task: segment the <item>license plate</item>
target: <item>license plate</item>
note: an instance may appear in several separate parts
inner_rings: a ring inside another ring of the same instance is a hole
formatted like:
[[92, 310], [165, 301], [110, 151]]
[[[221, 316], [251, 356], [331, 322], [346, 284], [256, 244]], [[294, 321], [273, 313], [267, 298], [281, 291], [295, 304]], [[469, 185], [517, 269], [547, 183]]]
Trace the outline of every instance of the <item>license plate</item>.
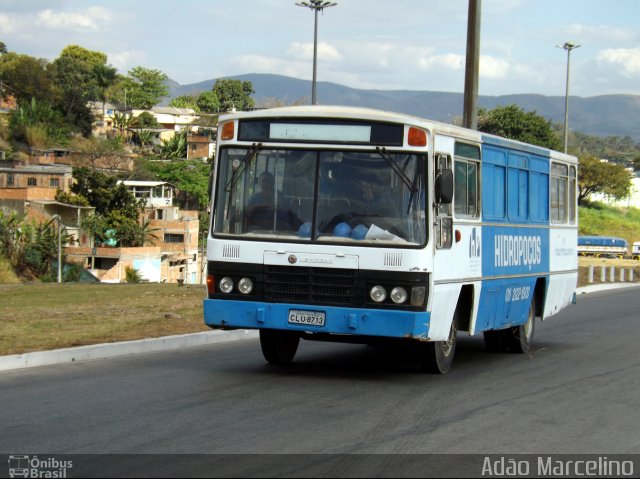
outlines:
[[294, 324], [306, 325], [315, 326], [324, 326], [325, 322], [325, 312], [317, 311], [294, 310], [290, 310], [289, 313], [288, 322]]

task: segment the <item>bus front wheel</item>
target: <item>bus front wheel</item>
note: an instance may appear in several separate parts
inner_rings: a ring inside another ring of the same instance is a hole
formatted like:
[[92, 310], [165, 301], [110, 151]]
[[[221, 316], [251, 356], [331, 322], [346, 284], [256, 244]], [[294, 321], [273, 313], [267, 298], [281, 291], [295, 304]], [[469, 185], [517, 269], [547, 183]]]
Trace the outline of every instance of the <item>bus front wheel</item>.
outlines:
[[437, 341], [422, 343], [418, 343], [421, 366], [423, 370], [430, 373], [439, 374], [446, 374], [451, 367], [454, 358], [456, 346], [456, 340], [457, 332], [456, 321], [454, 320], [451, 325], [449, 336], [447, 340], [443, 341]]
[[263, 355], [267, 362], [274, 364], [289, 364], [295, 356], [299, 345], [300, 337], [298, 333], [287, 331], [264, 329], [260, 329], [260, 342]]

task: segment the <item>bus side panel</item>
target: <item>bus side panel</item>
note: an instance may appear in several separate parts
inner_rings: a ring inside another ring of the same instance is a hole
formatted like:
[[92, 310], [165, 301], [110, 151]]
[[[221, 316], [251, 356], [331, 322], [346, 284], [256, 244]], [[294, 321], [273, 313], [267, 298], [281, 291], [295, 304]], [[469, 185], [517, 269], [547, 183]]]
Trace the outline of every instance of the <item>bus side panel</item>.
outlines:
[[502, 329], [513, 326], [524, 324], [527, 319], [529, 310], [535, 289], [537, 277], [525, 277], [483, 281], [477, 322], [474, 333], [494, 329]]
[[461, 289], [461, 283], [446, 283], [442, 284], [435, 284], [433, 292], [433, 300], [431, 308], [431, 322], [429, 330], [429, 339], [433, 341], [443, 341], [448, 338], [451, 325]]
[[577, 258], [577, 227], [563, 228], [551, 228], [550, 254], [550, 268], [551, 274], [546, 297], [543, 319], [553, 315], [572, 302], [577, 283], [577, 271], [578, 267]]
[[482, 227], [482, 274], [486, 279], [483, 283], [475, 332], [491, 329], [500, 329], [525, 323], [527, 317], [537, 278], [548, 275], [550, 259], [549, 246], [549, 229], [545, 227], [529, 226], [501, 226], [493, 225]]
[[578, 276], [577, 272], [575, 273], [556, 274], [550, 276], [545, 302], [543, 320], [559, 312], [565, 307], [572, 303], [576, 287]]

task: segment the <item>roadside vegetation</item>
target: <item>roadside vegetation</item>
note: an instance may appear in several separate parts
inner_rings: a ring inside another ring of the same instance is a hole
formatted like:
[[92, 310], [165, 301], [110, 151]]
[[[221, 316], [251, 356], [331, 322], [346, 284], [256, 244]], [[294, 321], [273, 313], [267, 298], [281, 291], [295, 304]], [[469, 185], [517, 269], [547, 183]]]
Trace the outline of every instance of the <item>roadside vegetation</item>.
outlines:
[[[203, 325], [202, 312], [202, 301], [206, 294], [206, 287], [197, 285], [157, 284], [53, 284], [36, 283], [32, 284], [0, 284], [0, 291], [0, 355], [4, 355], [60, 348], [190, 333], [209, 330]], [[0, 275], [4, 274], [0, 259]]]
[[640, 209], [634, 208], [620, 208], [608, 206], [602, 203], [595, 202], [586, 204], [579, 208], [579, 235], [586, 235], [613, 236], [626, 239], [630, 248], [634, 241], [640, 241]]

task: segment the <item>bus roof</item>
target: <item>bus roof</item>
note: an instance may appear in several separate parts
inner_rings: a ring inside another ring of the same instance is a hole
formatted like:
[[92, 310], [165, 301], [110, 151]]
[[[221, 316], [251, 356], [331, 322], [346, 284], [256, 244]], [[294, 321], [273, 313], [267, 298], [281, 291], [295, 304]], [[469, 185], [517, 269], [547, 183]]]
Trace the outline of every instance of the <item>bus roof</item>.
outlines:
[[360, 118], [366, 120], [406, 124], [410, 124], [437, 131], [437, 133], [453, 135], [473, 141], [508, 147], [572, 163], [577, 163], [577, 158], [561, 152], [511, 139], [489, 134], [455, 125], [406, 114], [362, 107], [331, 105], [304, 105], [302, 106], [290, 106], [258, 110], [247, 112], [238, 112], [226, 113], [220, 116], [219, 123], [230, 120], [242, 118], [247, 119], [274, 118], [330, 118], [347, 119]]

